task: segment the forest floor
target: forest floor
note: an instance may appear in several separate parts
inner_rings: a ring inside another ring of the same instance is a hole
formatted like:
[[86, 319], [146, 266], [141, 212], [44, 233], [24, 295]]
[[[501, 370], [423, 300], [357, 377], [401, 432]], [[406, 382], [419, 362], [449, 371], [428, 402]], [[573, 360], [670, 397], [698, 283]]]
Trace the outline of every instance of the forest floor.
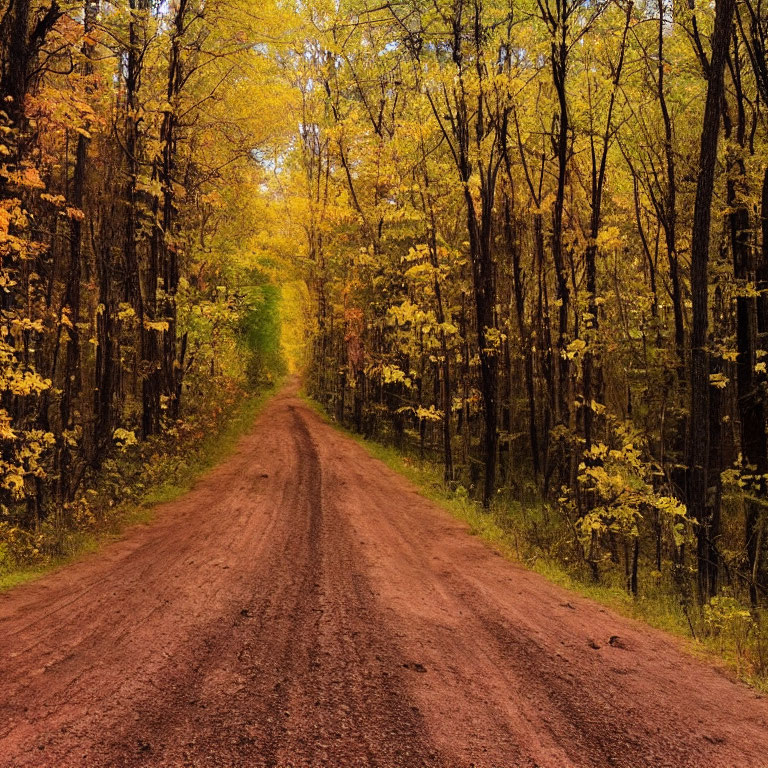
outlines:
[[565, 768], [579, 766], [768, 768], [768, 702], [709, 664], [684, 654], [677, 640], [577, 596], [500, 557], [402, 478], [319, 418], [297, 396], [294, 382], [271, 401], [231, 458], [201, 479], [190, 493], [159, 508], [157, 517], [96, 554], [35, 582], [0, 595], [0, 764], [1, 768], [174, 767], [299, 768], [378, 766], [385, 768]]

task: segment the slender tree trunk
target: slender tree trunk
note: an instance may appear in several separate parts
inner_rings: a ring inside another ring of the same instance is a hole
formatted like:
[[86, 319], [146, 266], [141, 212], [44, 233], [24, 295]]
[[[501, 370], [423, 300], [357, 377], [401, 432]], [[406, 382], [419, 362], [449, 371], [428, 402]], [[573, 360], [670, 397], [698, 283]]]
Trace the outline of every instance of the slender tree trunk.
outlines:
[[699, 170], [694, 210], [691, 251], [691, 280], [692, 314], [690, 391], [690, 423], [688, 453], [688, 504], [689, 512], [698, 525], [698, 582], [700, 599], [706, 600], [716, 593], [716, 576], [708, 565], [707, 545], [718, 536], [711, 513], [707, 506], [709, 448], [709, 380], [708, 327], [709, 321], [708, 276], [711, 212], [724, 86], [723, 76], [735, 0], [717, 0], [711, 59], [700, 147]]
[[179, 96], [183, 86], [182, 41], [185, 31], [188, 0], [179, 0], [175, 10], [170, 52], [166, 95], [167, 107], [164, 113], [160, 136], [162, 148], [162, 160], [160, 176], [162, 191], [162, 221], [163, 231], [160, 240], [161, 268], [164, 292], [164, 321], [169, 325], [163, 335], [163, 358], [162, 365], [164, 393], [168, 399], [171, 419], [179, 419], [180, 401], [183, 373], [183, 362], [177, 358], [177, 311], [176, 298], [179, 282], [178, 245], [174, 237], [176, 226], [176, 206], [174, 192], [178, 120]]
[[534, 347], [531, 331], [525, 317], [525, 300], [520, 249], [516, 241], [513, 229], [510, 208], [510, 201], [505, 198], [504, 211], [505, 231], [507, 243], [507, 249], [512, 255], [512, 268], [514, 303], [523, 356], [525, 385], [528, 405], [528, 428], [533, 472], [537, 481], [541, 473], [540, 452], [536, 411], [535, 385], [533, 361]]
[[570, 426], [569, 370], [570, 366], [565, 353], [568, 343], [568, 319], [570, 308], [570, 292], [565, 265], [563, 239], [563, 221], [568, 163], [569, 116], [566, 87], [566, 79], [568, 58], [567, 31], [565, 24], [561, 23], [556, 31], [560, 33], [560, 40], [552, 43], [551, 59], [554, 83], [558, 101], [558, 126], [555, 149], [557, 167], [556, 190], [553, 210], [552, 233], [552, 252], [556, 275], [556, 296], [559, 306], [559, 315], [557, 349], [556, 355], [558, 374], [557, 401], [557, 423]]
[[[745, 538], [748, 573], [753, 574], [758, 556], [757, 535], [760, 507], [751, 497], [761, 495], [765, 488], [764, 476], [768, 469], [768, 443], [766, 439], [766, 417], [764, 400], [755, 367], [756, 363], [758, 312], [757, 299], [741, 290], [736, 299], [737, 381], [737, 398], [742, 456], [755, 480], [745, 503]], [[744, 109], [739, 104], [736, 143], [739, 155], [728, 160], [727, 200], [730, 212], [728, 218], [734, 277], [744, 289], [749, 282], [755, 282], [756, 278], [752, 248], [749, 211], [744, 201], [748, 199], [747, 179], [743, 153], [745, 149]], [[750, 578], [749, 590], [752, 604], [757, 604], [757, 584]], [[736, 77], [736, 96], [739, 101], [743, 98], [740, 86], [740, 78]]]
[[666, 13], [666, 7], [662, 1], [658, 22], [657, 95], [661, 111], [664, 128], [664, 149], [666, 184], [663, 196], [663, 206], [662, 225], [664, 229], [668, 262], [674, 323], [675, 348], [678, 361], [678, 380], [684, 383], [685, 361], [685, 333], [682, 296], [677, 247], [677, 195], [676, 160], [673, 139], [673, 126], [667, 103], [665, 85], [665, 63], [664, 52]]
[[[62, 432], [73, 428], [72, 408], [74, 399], [81, 393], [80, 338], [79, 332], [81, 296], [83, 228], [85, 193], [88, 168], [89, 137], [82, 131], [78, 135], [70, 201], [71, 206], [83, 214], [71, 217], [69, 250], [70, 262], [65, 291], [64, 304], [68, 311], [68, 324], [60, 411]], [[85, 0], [83, 12], [83, 25], [84, 39], [82, 47], [83, 60], [82, 75], [86, 80], [92, 76], [95, 45], [90, 37], [99, 11], [99, 0]], [[64, 496], [68, 498], [71, 486], [69, 469], [70, 459], [67, 441], [62, 439], [59, 464], [62, 481], [60, 485]]]

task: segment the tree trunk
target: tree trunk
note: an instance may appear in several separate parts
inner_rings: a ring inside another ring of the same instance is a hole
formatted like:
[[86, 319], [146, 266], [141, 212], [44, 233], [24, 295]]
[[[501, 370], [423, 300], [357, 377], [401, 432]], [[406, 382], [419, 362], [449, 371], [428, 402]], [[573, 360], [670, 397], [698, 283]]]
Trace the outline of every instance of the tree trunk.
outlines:
[[709, 321], [708, 276], [711, 212], [723, 96], [723, 75], [735, 0], [717, 0], [711, 59], [700, 147], [699, 172], [695, 201], [691, 251], [691, 282], [692, 314], [690, 392], [690, 423], [688, 453], [688, 480], [687, 497], [689, 512], [698, 525], [698, 582], [700, 599], [706, 600], [714, 595], [716, 587], [712, 571], [708, 565], [707, 542], [716, 538], [715, 522], [707, 505], [709, 446], [709, 382], [708, 325]]

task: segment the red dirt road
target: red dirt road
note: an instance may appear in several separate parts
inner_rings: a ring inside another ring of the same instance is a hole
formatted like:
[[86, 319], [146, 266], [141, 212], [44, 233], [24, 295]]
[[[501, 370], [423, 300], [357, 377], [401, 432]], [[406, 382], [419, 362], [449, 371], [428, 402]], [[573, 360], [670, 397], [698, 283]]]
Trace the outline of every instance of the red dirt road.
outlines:
[[628, 768], [755, 768], [768, 766], [768, 702], [686, 655], [667, 637], [560, 589], [499, 557], [361, 448], [326, 425], [287, 389], [274, 399], [231, 459], [200, 481], [194, 491], [161, 509], [155, 523], [135, 529], [98, 555], [0, 597], [0, 766], [18, 768], [152, 767], [305, 768], [333, 767], [550, 768], [622, 766]]

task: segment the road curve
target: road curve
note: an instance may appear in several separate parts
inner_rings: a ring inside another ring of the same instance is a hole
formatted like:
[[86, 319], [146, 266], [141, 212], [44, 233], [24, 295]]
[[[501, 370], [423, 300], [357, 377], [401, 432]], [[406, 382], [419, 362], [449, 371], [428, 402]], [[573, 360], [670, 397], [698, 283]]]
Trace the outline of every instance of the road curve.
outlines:
[[768, 764], [768, 703], [711, 667], [686, 656], [670, 638], [554, 586], [495, 554], [402, 479], [319, 419], [287, 388], [274, 398], [230, 460], [204, 477], [190, 494], [161, 508], [154, 523], [136, 528], [97, 555], [0, 597], [0, 765], [4, 768], [300, 768], [377, 766], [383, 768], [592, 768], [765, 768]]

